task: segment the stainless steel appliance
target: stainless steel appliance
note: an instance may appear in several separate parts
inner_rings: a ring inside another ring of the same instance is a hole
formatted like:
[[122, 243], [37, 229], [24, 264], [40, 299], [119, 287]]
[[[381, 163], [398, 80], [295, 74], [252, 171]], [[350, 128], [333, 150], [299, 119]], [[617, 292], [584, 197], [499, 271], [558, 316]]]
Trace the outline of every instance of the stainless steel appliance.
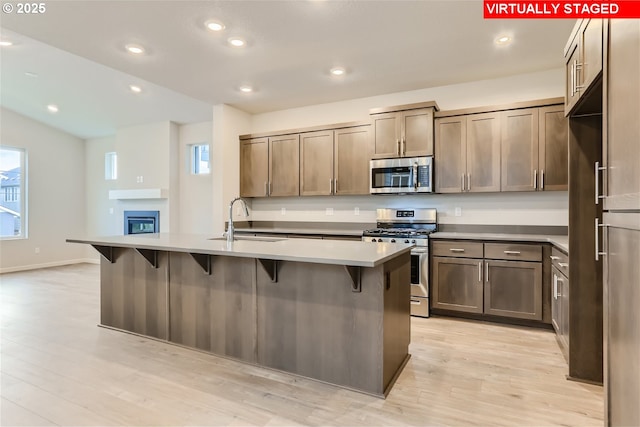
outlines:
[[384, 159], [370, 161], [370, 194], [404, 194], [432, 192], [433, 156], [425, 156], [421, 157]]
[[415, 245], [411, 251], [411, 316], [429, 317], [429, 268], [428, 235], [437, 230], [437, 209], [407, 209], [377, 209], [377, 229], [364, 230], [362, 241], [376, 244], [384, 242], [389, 243], [407, 243]]

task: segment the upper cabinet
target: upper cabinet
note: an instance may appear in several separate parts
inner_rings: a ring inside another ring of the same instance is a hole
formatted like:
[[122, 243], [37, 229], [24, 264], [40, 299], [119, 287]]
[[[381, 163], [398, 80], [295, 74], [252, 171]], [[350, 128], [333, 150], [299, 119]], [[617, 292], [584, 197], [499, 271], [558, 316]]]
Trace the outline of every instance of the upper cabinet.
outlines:
[[369, 162], [373, 155], [373, 143], [369, 124], [350, 123], [331, 129], [306, 132], [302, 128], [300, 133], [258, 137], [242, 136], [240, 140], [240, 196], [247, 197], [306, 196], [347, 194], [354, 195], [369, 194]]
[[292, 196], [299, 196], [299, 134], [246, 139], [240, 141], [240, 196], [245, 197]]
[[565, 102], [565, 114], [569, 115], [583, 99], [583, 95], [588, 92], [602, 72], [603, 58], [603, 19], [583, 19], [576, 24], [565, 50], [566, 79]]
[[567, 190], [568, 165], [567, 154], [568, 125], [562, 105], [551, 105], [543, 107], [514, 108], [482, 113], [478, 109], [468, 110], [471, 114], [459, 114], [465, 111], [451, 112], [458, 115], [447, 117], [440, 117], [435, 120], [435, 189], [439, 193], [562, 190]]
[[600, 190], [597, 185], [595, 190], [603, 193], [604, 210], [640, 210], [640, 21], [633, 19], [627, 20], [610, 20], [608, 30], [609, 41], [608, 45], [606, 106], [607, 132], [603, 147], [603, 169], [601, 175], [604, 189]]
[[434, 111], [438, 110], [437, 104], [433, 102], [423, 103], [370, 110], [374, 143], [374, 158], [411, 157], [433, 155], [434, 151], [433, 128]]

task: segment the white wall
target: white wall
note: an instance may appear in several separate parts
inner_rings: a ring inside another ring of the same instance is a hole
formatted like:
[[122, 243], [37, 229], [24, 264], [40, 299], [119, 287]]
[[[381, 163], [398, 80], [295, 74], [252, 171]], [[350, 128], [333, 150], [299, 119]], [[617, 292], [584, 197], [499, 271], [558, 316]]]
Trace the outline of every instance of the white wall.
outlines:
[[213, 173], [205, 175], [197, 175], [191, 174], [190, 155], [190, 145], [197, 144], [211, 144], [213, 133], [212, 121], [190, 124], [179, 126], [179, 169], [180, 173], [179, 196], [179, 215], [180, 223], [179, 230], [183, 233], [213, 233], [214, 226], [212, 218], [213, 208]]
[[[385, 207], [434, 207], [438, 209], [440, 223], [479, 224], [549, 225], [568, 225], [568, 192], [532, 192], [528, 193], [513, 193], [403, 196], [315, 197], [254, 199], [251, 204], [251, 219], [257, 221], [375, 222], [375, 209]], [[369, 120], [369, 108], [390, 106], [436, 100], [441, 110], [447, 110], [558, 97], [562, 97], [564, 92], [564, 69], [556, 69], [547, 71], [504, 78], [424, 89], [266, 113], [252, 116], [251, 133], [255, 133], [343, 122]], [[460, 207], [463, 215], [454, 217], [455, 207]], [[326, 215], [326, 208], [334, 208], [333, 216]], [[360, 215], [354, 215], [354, 207], [359, 207]], [[286, 207], [286, 215], [281, 215], [281, 207]]]
[[[225, 221], [228, 220], [228, 205], [231, 200], [239, 196], [239, 135], [250, 133], [251, 129], [250, 125], [251, 115], [227, 105], [215, 105], [213, 112], [213, 141], [212, 145], [213, 169], [213, 209], [212, 222], [214, 235], [223, 234]], [[234, 213], [234, 219], [245, 219], [238, 208]]]
[[0, 110], [1, 122], [0, 139], [3, 145], [24, 148], [27, 153], [27, 172], [28, 238], [17, 240], [0, 240], [0, 272], [64, 264], [70, 262], [82, 260], [87, 256], [85, 245], [66, 243], [65, 239], [76, 236], [81, 237], [85, 232], [85, 188], [84, 161], [85, 153], [83, 140], [55, 129], [4, 108]]

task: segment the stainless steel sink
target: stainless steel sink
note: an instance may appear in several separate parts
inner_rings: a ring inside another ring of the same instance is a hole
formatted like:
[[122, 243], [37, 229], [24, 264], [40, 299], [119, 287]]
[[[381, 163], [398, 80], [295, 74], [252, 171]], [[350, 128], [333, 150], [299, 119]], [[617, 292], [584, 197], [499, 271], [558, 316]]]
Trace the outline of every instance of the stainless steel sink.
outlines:
[[[234, 240], [235, 241], [249, 241], [272, 242], [276, 242], [284, 240], [286, 240], [286, 238], [267, 237], [251, 236], [236, 236]], [[217, 237], [219, 238], [213, 238], [207, 240], [222, 241], [226, 241], [226, 237]]]

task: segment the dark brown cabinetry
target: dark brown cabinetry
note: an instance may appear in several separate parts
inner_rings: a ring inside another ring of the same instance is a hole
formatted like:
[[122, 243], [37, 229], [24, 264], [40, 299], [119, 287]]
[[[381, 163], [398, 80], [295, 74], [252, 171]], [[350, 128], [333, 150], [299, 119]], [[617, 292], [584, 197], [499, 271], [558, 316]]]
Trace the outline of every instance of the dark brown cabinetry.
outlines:
[[[476, 109], [442, 112], [437, 115], [452, 114], [457, 115], [438, 117], [435, 121], [435, 190], [441, 193], [518, 191], [566, 190], [568, 173], [568, 126], [562, 105], [550, 103], [546, 106], [537, 106], [535, 102], [514, 104], [513, 108], [495, 107], [498, 111], [482, 112]], [[560, 98], [546, 101], [559, 102]]]
[[374, 157], [379, 158], [404, 157], [411, 157], [433, 155], [434, 150], [433, 135], [433, 119], [434, 109], [437, 110], [437, 105], [433, 102], [370, 110], [374, 143]]
[[336, 195], [340, 194], [359, 195], [369, 194], [369, 162], [373, 155], [373, 142], [370, 131], [371, 125], [349, 124], [339, 128], [322, 130], [252, 138], [250, 134], [240, 138], [240, 196], [245, 197], [258, 197]]
[[570, 309], [569, 305], [570, 293], [570, 288], [568, 274], [568, 267], [567, 256], [554, 248], [551, 255], [552, 263], [552, 290], [551, 295], [552, 317], [552, 325], [555, 331], [562, 351], [567, 361], [569, 357], [570, 333]]
[[603, 56], [603, 19], [586, 19], [578, 21], [565, 50], [566, 83], [565, 100], [565, 111], [568, 116], [583, 99], [583, 95], [587, 93], [602, 72]]
[[486, 243], [463, 241], [433, 241], [432, 246], [432, 271], [431, 282], [433, 309], [481, 314], [538, 321], [543, 320], [542, 246], [536, 244], [514, 243]]

